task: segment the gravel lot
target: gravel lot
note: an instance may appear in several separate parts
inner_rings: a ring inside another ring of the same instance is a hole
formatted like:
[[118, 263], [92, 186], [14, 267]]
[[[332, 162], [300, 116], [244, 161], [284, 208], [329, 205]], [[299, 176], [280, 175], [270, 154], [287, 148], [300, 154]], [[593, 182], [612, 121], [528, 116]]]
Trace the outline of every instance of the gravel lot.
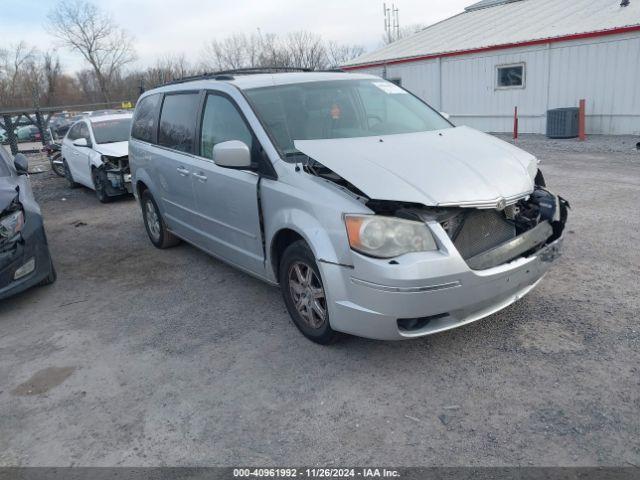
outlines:
[[534, 293], [500, 313], [464, 328], [414, 341], [394, 343], [348, 337], [332, 347], [317, 346], [304, 339], [291, 324], [278, 291], [186, 245], [165, 252], [153, 248], [146, 237], [137, 205], [131, 198], [102, 206], [88, 189], [71, 190], [49, 172], [31, 176], [43, 210], [59, 279], [54, 286], [35, 289], [0, 303], [0, 465], [338, 465], [640, 465], [640, 292], [640, 155], [634, 148], [639, 139], [595, 137], [585, 144], [574, 141], [548, 142], [540, 137], [524, 136], [518, 144], [541, 157], [548, 184], [573, 203], [563, 257]]

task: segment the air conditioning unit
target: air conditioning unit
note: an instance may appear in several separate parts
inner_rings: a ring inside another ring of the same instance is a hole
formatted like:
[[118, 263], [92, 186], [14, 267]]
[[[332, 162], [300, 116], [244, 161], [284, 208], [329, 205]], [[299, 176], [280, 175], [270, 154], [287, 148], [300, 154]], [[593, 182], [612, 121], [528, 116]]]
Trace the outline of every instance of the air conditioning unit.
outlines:
[[568, 108], [560, 108], [548, 110], [547, 115], [547, 127], [546, 134], [548, 138], [555, 138], [559, 139], [564, 138], [576, 138], [579, 134], [579, 109], [575, 107]]

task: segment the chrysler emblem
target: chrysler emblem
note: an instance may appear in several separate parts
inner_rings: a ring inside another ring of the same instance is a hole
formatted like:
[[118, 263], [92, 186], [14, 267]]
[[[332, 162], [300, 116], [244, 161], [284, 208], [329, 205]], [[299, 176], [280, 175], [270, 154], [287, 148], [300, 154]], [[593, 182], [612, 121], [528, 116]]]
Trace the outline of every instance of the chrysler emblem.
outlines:
[[506, 207], [506, 202], [504, 198], [500, 198], [496, 205], [496, 208], [499, 210], [504, 210]]

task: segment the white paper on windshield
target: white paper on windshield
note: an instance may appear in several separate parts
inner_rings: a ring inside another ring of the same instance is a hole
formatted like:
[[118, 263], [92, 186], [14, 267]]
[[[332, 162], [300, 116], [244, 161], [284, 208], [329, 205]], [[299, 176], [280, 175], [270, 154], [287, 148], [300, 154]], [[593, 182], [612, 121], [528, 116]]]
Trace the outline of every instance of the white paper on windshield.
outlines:
[[373, 82], [373, 83], [376, 87], [389, 94], [406, 94], [409, 92], [407, 92], [401, 88], [394, 84], [389, 82]]

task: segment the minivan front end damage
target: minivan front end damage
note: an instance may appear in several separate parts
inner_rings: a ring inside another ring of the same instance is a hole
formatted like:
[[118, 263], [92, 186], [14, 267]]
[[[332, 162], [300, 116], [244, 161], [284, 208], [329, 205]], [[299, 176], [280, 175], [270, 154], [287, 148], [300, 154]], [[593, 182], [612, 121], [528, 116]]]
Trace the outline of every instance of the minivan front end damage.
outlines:
[[101, 156], [102, 164], [97, 169], [97, 174], [102, 183], [105, 187], [105, 193], [109, 196], [118, 196], [132, 193], [131, 179], [131, 175], [128, 156], [118, 157], [114, 157], [103, 155]]
[[[536, 186], [532, 194], [500, 210], [492, 209], [440, 208], [409, 208], [396, 210], [395, 215], [412, 217], [425, 222], [436, 221], [445, 231], [461, 256], [472, 270], [484, 270], [498, 266], [522, 256], [526, 257], [561, 237], [567, 217], [568, 202], [541, 186]], [[375, 202], [371, 207], [376, 208]]]
[[432, 334], [461, 326], [491, 315], [521, 298], [534, 288], [561, 253], [562, 237], [568, 214], [569, 203], [545, 188], [541, 175], [537, 176], [533, 191], [502, 208], [430, 207], [414, 203], [370, 199], [357, 188], [321, 164], [310, 160], [305, 166], [305, 171], [335, 184], [361, 200], [376, 215], [395, 217], [422, 222], [431, 230], [438, 246], [438, 251], [408, 253], [395, 258], [375, 258], [352, 250], [353, 269], [325, 263], [321, 266], [325, 280], [330, 284], [333, 298], [329, 308], [333, 328], [347, 333], [381, 339], [406, 339]]

